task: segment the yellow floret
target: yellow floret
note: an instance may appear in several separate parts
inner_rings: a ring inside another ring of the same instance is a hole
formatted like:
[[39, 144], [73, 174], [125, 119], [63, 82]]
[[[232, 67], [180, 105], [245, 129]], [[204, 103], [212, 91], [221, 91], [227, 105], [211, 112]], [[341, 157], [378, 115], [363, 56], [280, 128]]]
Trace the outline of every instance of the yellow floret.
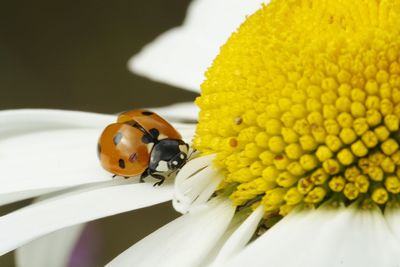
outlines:
[[290, 161], [286, 155], [278, 155], [274, 157], [273, 163], [276, 168], [281, 171], [286, 170], [288, 165], [290, 164]]
[[343, 192], [347, 199], [352, 200], [356, 199], [359, 195], [360, 192], [358, 188], [352, 183], [347, 183], [344, 188]]
[[368, 191], [370, 182], [369, 181], [368, 177], [364, 175], [360, 175], [356, 178], [355, 183], [355, 184], [360, 191], [362, 193], [366, 193]]
[[378, 140], [382, 142], [383, 141], [384, 141], [389, 137], [390, 133], [386, 127], [384, 126], [380, 126], [374, 129], [375, 136], [376, 135], [378, 139]]
[[355, 156], [360, 157], [360, 158], [366, 156], [368, 152], [368, 148], [366, 147], [362, 141], [355, 141], [351, 146], [351, 150]]
[[340, 172], [340, 170], [341, 166], [340, 166], [339, 162], [333, 159], [329, 159], [323, 162], [323, 167], [326, 172], [331, 175], [334, 175]]
[[397, 151], [399, 147], [398, 142], [393, 139], [389, 139], [382, 143], [381, 148], [383, 152], [387, 155], [391, 155]]
[[341, 176], [334, 176], [329, 182], [329, 186], [331, 190], [335, 192], [339, 192], [342, 191], [346, 184], [346, 183], [345, 179]]
[[284, 201], [285, 200], [287, 204], [291, 205], [295, 205], [299, 203], [303, 198], [303, 194], [300, 193], [297, 188], [290, 188], [286, 193], [284, 197]]
[[372, 166], [368, 168], [368, 174], [370, 178], [374, 181], [382, 181], [384, 177], [384, 173], [382, 169], [380, 167], [374, 166]]
[[326, 144], [331, 151], [335, 152], [339, 150], [342, 146], [342, 142], [338, 136], [334, 135], [328, 135], [326, 138]]
[[310, 178], [312, 182], [316, 185], [321, 185], [325, 183], [325, 182], [329, 177], [327, 173], [321, 168], [318, 169], [312, 173]]
[[297, 185], [297, 188], [300, 193], [304, 195], [311, 191], [314, 187], [314, 185], [310, 178], [304, 178], [300, 179]]
[[396, 115], [390, 114], [386, 116], [385, 115], [384, 122], [387, 128], [391, 131], [397, 131], [399, 128], [399, 119]]
[[356, 179], [361, 173], [359, 169], [355, 166], [353, 166], [351, 167], [346, 169], [344, 175], [347, 181], [354, 182]]
[[323, 162], [331, 158], [332, 158], [333, 154], [331, 150], [326, 146], [321, 146], [317, 149], [316, 154], [316, 155], [319, 161], [322, 162]]
[[362, 140], [365, 145], [369, 148], [371, 148], [375, 147], [378, 143], [378, 139], [376, 135], [371, 131], [366, 131], [362, 136]]
[[269, 149], [274, 153], [280, 153], [284, 151], [285, 147], [285, 143], [281, 136], [272, 136], [269, 140], [268, 145]]
[[340, 163], [346, 166], [352, 164], [354, 160], [354, 156], [349, 149], [345, 148], [340, 151], [339, 152], [337, 156], [338, 159]]
[[396, 194], [400, 193], [400, 181], [398, 177], [394, 176], [390, 176], [385, 179], [385, 188], [391, 193]]
[[307, 154], [305, 155], [303, 155], [300, 159], [300, 163], [303, 168], [303, 169], [307, 170], [311, 170], [315, 168], [317, 166], [318, 162], [315, 156]]
[[303, 152], [301, 146], [299, 144], [295, 143], [296, 144], [292, 144], [288, 145], [285, 149], [285, 152], [287, 155], [289, 159], [296, 159], [300, 158], [303, 154]]
[[314, 138], [310, 135], [304, 135], [299, 138], [300, 143], [301, 147], [306, 151], [312, 151], [317, 147], [317, 143]]
[[383, 188], [378, 188], [374, 190], [372, 194], [372, 200], [378, 204], [385, 204], [387, 202], [389, 195], [388, 197], [388, 192]]
[[304, 202], [309, 203], [315, 204], [321, 202], [324, 198], [326, 194], [326, 190], [324, 188], [320, 187], [316, 187], [310, 191], [306, 196], [304, 199]]
[[393, 161], [390, 157], [386, 157], [381, 163], [380, 166], [385, 173], [392, 173], [394, 172], [396, 167]]
[[283, 172], [281, 173], [280, 173], [276, 180], [276, 183], [281, 186], [286, 188], [290, 187], [297, 182], [298, 179], [295, 176], [288, 172]]

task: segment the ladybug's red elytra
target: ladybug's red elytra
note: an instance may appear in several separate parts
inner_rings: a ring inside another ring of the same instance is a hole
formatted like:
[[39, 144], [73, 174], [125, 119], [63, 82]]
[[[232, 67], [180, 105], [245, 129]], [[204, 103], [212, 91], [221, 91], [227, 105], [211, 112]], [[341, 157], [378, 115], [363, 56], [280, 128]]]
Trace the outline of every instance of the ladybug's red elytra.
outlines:
[[181, 136], [177, 130], [165, 120], [155, 113], [147, 110], [132, 110], [123, 113], [118, 116], [117, 122], [109, 125], [105, 128], [100, 137], [98, 144], [98, 154], [102, 167], [106, 170], [116, 175], [127, 177], [141, 175], [140, 181], [143, 182], [145, 177], [150, 176], [161, 180], [153, 185], [161, 185], [168, 176], [177, 171], [185, 164], [188, 158], [189, 145], [183, 141]]

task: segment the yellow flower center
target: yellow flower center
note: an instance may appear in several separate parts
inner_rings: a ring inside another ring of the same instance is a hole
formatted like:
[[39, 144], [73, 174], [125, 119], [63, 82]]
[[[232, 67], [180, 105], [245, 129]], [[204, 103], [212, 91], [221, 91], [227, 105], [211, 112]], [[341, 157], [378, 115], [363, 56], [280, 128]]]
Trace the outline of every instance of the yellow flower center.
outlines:
[[246, 21], [221, 49], [211, 68], [206, 72], [206, 79], [202, 86], [202, 95], [195, 101], [201, 109], [194, 145], [201, 153], [217, 153], [215, 163], [226, 176], [220, 190], [234, 188], [230, 196], [236, 206], [241, 206], [256, 199], [265, 206], [266, 212], [279, 212], [284, 215], [297, 205], [319, 205], [328, 199], [340, 199], [348, 204], [357, 200], [368, 200], [384, 206], [389, 201], [398, 199], [400, 191], [400, 152], [399, 148], [400, 88], [400, 0], [276, 0], [263, 7]]

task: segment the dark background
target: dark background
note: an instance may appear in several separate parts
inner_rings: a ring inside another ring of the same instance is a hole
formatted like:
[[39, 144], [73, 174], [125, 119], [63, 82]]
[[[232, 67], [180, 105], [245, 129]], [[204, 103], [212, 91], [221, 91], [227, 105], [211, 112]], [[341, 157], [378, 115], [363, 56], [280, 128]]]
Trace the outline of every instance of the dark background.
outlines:
[[[48, 108], [69, 109], [113, 113], [132, 108], [167, 105], [175, 102], [190, 101], [195, 98], [196, 94], [151, 81], [133, 74], [128, 71], [126, 66], [128, 59], [159, 34], [172, 27], [180, 25], [190, 0], [162, 0], [130, 1], [126, 0], [96, 1], [36, 0], [38, 1], [3, 1], [0, 6], [0, 109], [29, 108]], [[154, 207], [131, 212], [99, 220], [90, 224], [90, 231], [96, 234], [99, 246], [95, 250], [96, 256], [92, 266], [102, 266], [138, 240], [179, 215], [172, 210], [170, 202]], [[13, 266], [13, 255], [10, 253], [0, 258], [0, 266]], [[1, 208], [0, 215], [27, 203], [26, 201]]]

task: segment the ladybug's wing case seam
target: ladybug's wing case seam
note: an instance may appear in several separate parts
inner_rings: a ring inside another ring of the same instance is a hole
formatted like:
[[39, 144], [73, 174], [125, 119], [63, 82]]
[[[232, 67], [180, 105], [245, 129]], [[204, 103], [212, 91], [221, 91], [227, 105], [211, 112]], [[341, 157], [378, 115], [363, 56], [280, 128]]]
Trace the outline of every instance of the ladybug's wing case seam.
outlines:
[[119, 115], [118, 120], [119, 123], [124, 123], [132, 120], [138, 123], [142, 127], [149, 133], [151, 133], [151, 130], [154, 129], [158, 130], [159, 134], [158, 140], [167, 138], [172, 139], [177, 139], [181, 140], [183, 138], [176, 129], [170, 124], [165, 120], [155, 113], [145, 110], [132, 110], [123, 113]]
[[143, 133], [138, 129], [127, 124], [115, 123], [105, 128], [99, 140], [100, 150], [100, 160], [103, 167], [110, 172], [122, 176], [134, 176], [139, 175], [147, 168], [150, 155], [149, 156], [148, 145], [142, 142]]

